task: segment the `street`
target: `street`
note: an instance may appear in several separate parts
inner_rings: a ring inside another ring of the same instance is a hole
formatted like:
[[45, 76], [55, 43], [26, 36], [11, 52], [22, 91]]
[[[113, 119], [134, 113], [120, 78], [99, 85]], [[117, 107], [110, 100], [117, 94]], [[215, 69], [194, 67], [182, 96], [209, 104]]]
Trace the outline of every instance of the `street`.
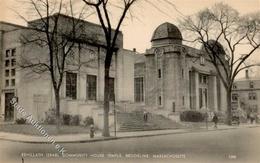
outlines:
[[66, 159], [61, 156], [55, 155], [56, 151], [53, 145], [49, 144], [34, 144], [5, 141], [0, 141], [1, 146], [0, 147], [0, 161], [9, 160], [4, 162], [22, 162], [21, 157], [22, 152], [24, 156], [24, 163], [53, 162], [133, 162], [244, 162], [242, 163], [260, 162], [260, 128], [240, 128], [238, 129], [224, 130], [205, 132], [199, 132], [148, 137], [138, 138], [131, 138], [98, 142], [86, 143], [72, 143], [62, 144], [68, 152]]

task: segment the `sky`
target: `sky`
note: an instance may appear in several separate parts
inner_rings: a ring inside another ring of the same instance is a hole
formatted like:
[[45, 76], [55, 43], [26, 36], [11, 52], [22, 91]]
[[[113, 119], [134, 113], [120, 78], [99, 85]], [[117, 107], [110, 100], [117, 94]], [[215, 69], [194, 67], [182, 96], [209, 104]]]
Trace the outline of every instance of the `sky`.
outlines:
[[[237, 10], [242, 14], [246, 14], [252, 12], [260, 11], [260, 0], [168, 0], [175, 5], [176, 9], [161, 0], [149, 0], [157, 6], [157, 8], [148, 3], [138, 3], [134, 5], [130, 13], [133, 13], [133, 19], [128, 18], [124, 23], [121, 29], [123, 31], [124, 39], [124, 48], [129, 49], [136, 48], [138, 52], [144, 53], [145, 50], [150, 48], [151, 46], [150, 40], [155, 29], [161, 24], [165, 22], [169, 22], [178, 25], [178, 19], [182, 18], [181, 14], [186, 15], [190, 15], [194, 14], [203, 9], [211, 6], [219, 2], [223, 2], [231, 6]], [[0, 20], [19, 24], [23, 24], [23, 22], [17, 15], [14, 11], [21, 13], [26, 13], [25, 7], [21, 3], [17, 3], [17, 0], [0, 0]], [[88, 20], [97, 23], [96, 16], [88, 17]], [[260, 57], [255, 58], [258, 59], [260, 63]], [[118, 0], [110, 0], [113, 1], [120, 1]], [[80, 5], [80, 0], [78, 0]], [[158, 8], [161, 10], [160, 12]]]

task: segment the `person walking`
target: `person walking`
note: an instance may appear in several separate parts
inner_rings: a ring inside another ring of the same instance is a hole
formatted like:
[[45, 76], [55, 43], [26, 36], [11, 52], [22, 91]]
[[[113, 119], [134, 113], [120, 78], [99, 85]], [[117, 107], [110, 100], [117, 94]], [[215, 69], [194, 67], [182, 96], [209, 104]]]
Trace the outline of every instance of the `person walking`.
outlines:
[[217, 114], [215, 112], [212, 120], [214, 123], [214, 127], [217, 128], [218, 118]]
[[95, 130], [94, 125], [92, 123], [90, 126], [90, 138], [94, 138]]
[[254, 120], [254, 115], [252, 111], [249, 116], [250, 116], [250, 121], [252, 125]]

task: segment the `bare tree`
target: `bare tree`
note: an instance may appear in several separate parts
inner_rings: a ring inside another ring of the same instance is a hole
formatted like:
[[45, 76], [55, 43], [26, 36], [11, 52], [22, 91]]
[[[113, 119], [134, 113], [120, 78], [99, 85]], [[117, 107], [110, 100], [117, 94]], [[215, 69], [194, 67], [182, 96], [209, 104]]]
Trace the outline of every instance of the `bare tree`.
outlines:
[[[120, 32], [120, 28], [127, 14], [130, 10], [130, 8], [139, 0], [123, 0], [118, 2], [118, 4], [112, 4], [111, 0], [95, 0], [97, 1], [89, 0], [82, 0], [85, 4], [93, 8], [94, 8], [95, 11], [102, 28], [105, 35], [106, 43], [105, 48], [106, 52], [105, 59], [105, 77], [104, 84], [105, 82], [104, 95], [104, 119], [103, 136], [107, 137], [110, 136], [109, 127], [109, 117], [108, 119], [109, 111], [109, 96], [111, 96], [109, 93], [109, 75], [110, 67], [113, 55], [118, 49], [116, 45], [117, 40]], [[121, 11], [121, 15], [120, 13], [119, 19], [115, 24], [115, 29], [111, 28], [113, 23], [111, 20], [112, 18], [110, 14], [111, 10], [111, 5], [120, 9]]]
[[[247, 68], [251, 67], [256, 65], [244, 65], [245, 61], [253, 54], [259, 49], [260, 43], [260, 13], [254, 13], [242, 16], [239, 13], [239, 12], [227, 5], [222, 3], [218, 3], [211, 8], [206, 9], [201, 11], [195, 15], [186, 17], [181, 22], [181, 27], [189, 33], [196, 37], [189, 41], [201, 43], [206, 51], [211, 62], [217, 70], [218, 75], [222, 82], [227, 92], [227, 120], [228, 124], [231, 124], [231, 94], [233, 83], [238, 73]], [[222, 47], [226, 47], [225, 49]]]
[[64, 77], [65, 73], [69, 70], [67, 64], [72, 63], [74, 58], [75, 52], [75, 48], [78, 39], [83, 32], [81, 31], [82, 27], [81, 28], [82, 23], [80, 19], [84, 14], [83, 10], [78, 14], [78, 18], [74, 18], [74, 14], [72, 6], [73, 4], [71, 0], [66, 2], [62, 0], [26, 0], [25, 2], [29, 4], [29, 11], [32, 15], [36, 15], [39, 19], [31, 21], [28, 21], [23, 15], [19, 15], [28, 23], [28, 26], [26, 32], [22, 34], [21, 39], [23, 46], [28, 48], [32, 47], [37, 49], [37, 47], [47, 52], [46, 56], [44, 53], [42, 56], [35, 56], [31, 57], [26, 54], [21, 59], [19, 66], [24, 69], [29, 69], [36, 74], [40, 75], [46, 73], [50, 75], [52, 86], [54, 91], [55, 99], [56, 106], [55, 106], [57, 129], [59, 130], [61, 124], [60, 111], [60, 92]]

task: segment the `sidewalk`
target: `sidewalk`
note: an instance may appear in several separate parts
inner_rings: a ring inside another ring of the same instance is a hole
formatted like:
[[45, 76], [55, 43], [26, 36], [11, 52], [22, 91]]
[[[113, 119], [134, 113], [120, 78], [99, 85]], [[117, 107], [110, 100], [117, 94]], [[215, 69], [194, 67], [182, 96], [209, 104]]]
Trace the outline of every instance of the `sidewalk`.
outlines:
[[[56, 142], [57, 143], [75, 143], [92, 142], [119, 139], [128, 138], [145, 137], [163, 135], [178, 134], [196, 132], [207, 132], [212, 131], [225, 130], [243, 128], [249, 128], [260, 127], [260, 124], [243, 124], [239, 126], [236, 126], [219, 125], [217, 129], [216, 129], [211, 126], [209, 126], [207, 130], [206, 127], [205, 127], [198, 129], [182, 129], [160, 130], [144, 131], [130, 132], [117, 132], [117, 136], [115, 137], [113, 132], [111, 132], [111, 137], [103, 137], [102, 138], [101, 133], [96, 133], [95, 138], [91, 138], [90, 139], [89, 134], [78, 134], [64, 135], [52, 136]], [[29, 143], [49, 143], [49, 141], [44, 137], [19, 134], [0, 132], [0, 140], [5, 140], [18, 142]]]

